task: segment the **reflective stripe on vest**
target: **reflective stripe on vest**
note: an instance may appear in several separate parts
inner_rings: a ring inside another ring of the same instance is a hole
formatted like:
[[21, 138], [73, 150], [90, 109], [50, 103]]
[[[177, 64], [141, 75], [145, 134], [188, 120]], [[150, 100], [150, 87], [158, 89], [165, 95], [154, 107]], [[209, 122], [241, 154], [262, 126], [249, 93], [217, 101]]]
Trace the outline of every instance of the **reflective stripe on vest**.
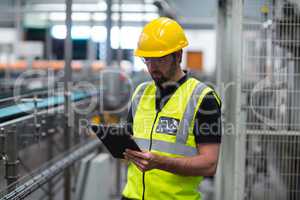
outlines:
[[134, 96], [133, 98], [131, 108], [132, 106], [132, 114], [133, 120], [136, 112], [136, 110], [137, 108], [141, 98], [146, 88], [150, 83], [151, 85], [151, 82], [146, 82], [142, 83], [139, 87], [137, 92]]
[[199, 97], [204, 89], [207, 87], [204, 83], [199, 82], [196, 87], [195, 87], [191, 96], [188, 103], [182, 119], [179, 125], [179, 129], [176, 138], [176, 143], [182, 144], [186, 144], [187, 138], [188, 140], [189, 128], [193, 120], [194, 115], [196, 108], [197, 110], [197, 105], [199, 98]]
[[[193, 156], [198, 154], [197, 148], [192, 147], [177, 143], [172, 143], [159, 140], [154, 140], [153, 138], [152, 143], [152, 148], [150, 149], [154, 150], [168, 153], [177, 155], [186, 156]], [[150, 140], [138, 138], [133, 138], [141, 149], [147, 149], [149, 145], [149, 142]]]

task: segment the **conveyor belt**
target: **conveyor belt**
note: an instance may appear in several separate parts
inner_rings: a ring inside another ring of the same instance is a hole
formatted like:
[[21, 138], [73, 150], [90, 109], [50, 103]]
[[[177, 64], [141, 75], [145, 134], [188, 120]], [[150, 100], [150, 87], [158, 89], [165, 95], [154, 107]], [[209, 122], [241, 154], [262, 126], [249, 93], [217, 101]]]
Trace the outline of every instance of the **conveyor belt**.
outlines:
[[[14, 104], [16, 105], [5, 107], [0, 109], [0, 123], [14, 119], [18, 117], [24, 116], [33, 112], [34, 110], [34, 102], [25, 102], [27, 103]], [[39, 110], [58, 106], [64, 104], [64, 97], [65, 96], [62, 95], [58, 96], [54, 96], [43, 99], [41, 101], [37, 102], [37, 109]], [[82, 100], [88, 98], [97, 94], [98, 93], [90, 93], [82, 91], [75, 91], [77, 92], [72, 92], [71, 97], [72, 102], [74, 102]]]
[[[30, 89], [25, 89], [21, 88], [20, 95], [28, 95], [42, 92], [47, 91], [48, 88], [31, 89], [29, 90]], [[13, 94], [13, 90], [7, 92], [3, 91], [5, 92], [1, 92], [0, 97], [1, 100], [4, 99], [13, 97], [14, 93]]]

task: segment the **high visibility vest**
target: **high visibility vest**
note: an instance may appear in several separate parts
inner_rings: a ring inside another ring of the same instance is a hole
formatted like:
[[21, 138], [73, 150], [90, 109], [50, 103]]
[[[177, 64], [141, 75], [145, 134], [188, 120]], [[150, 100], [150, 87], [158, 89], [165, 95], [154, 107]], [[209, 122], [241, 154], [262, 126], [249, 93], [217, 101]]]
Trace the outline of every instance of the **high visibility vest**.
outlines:
[[[193, 78], [188, 78], [175, 92], [160, 111], [156, 111], [155, 101], [156, 87], [154, 82], [140, 84], [134, 93], [132, 100], [133, 130], [135, 140], [142, 149], [149, 150], [151, 142], [151, 152], [170, 157], [180, 157], [193, 156], [198, 154], [195, 138], [193, 132], [195, 116], [204, 96], [213, 90], [204, 84]], [[203, 177], [199, 176], [181, 176], [158, 169], [155, 169], [145, 172], [145, 200], [200, 200], [201, 196], [198, 189]], [[143, 191], [143, 174], [134, 164], [130, 163], [128, 167], [127, 179], [127, 183], [123, 192], [123, 196], [132, 199], [142, 199]], [[215, 93], [213, 93], [220, 104], [219, 99]]]

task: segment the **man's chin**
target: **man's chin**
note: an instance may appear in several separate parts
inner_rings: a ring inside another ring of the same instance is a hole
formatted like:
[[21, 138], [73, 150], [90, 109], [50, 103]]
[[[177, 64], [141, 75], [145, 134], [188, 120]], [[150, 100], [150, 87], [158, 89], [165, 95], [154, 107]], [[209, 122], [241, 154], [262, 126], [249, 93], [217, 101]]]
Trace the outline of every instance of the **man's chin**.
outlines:
[[156, 77], [152, 76], [152, 78], [156, 84], [157, 85], [161, 85], [166, 82], [165, 78], [160, 77]]

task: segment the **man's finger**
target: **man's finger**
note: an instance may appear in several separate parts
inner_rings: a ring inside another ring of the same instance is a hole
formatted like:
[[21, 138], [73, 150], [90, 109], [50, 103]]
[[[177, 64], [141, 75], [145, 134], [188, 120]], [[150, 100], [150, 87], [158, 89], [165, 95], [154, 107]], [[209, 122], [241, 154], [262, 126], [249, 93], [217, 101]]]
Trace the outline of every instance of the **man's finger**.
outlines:
[[129, 158], [129, 159], [142, 165], [143, 164], [141, 159], [132, 155], [128, 154], [125, 154], [125, 156]]
[[147, 167], [142, 164], [136, 160], [132, 160], [132, 161], [136, 166], [139, 170], [143, 172], [146, 171]]
[[146, 171], [146, 167], [140, 164], [140, 163], [136, 163], [134, 164], [138, 167], [140, 171], [145, 172]]
[[126, 149], [126, 153], [130, 154], [137, 157], [144, 159], [148, 159], [148, 156], [145, 155], [145, 153], [136, 151], [133, 151], [128, 149], [127, 151]]

